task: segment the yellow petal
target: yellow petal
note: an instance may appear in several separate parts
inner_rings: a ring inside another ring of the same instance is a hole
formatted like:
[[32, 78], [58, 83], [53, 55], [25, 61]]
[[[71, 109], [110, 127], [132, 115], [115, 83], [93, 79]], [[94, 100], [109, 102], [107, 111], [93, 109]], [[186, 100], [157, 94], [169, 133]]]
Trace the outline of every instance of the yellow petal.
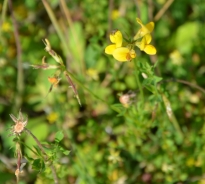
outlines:
[[156, 48], [152, 45], [146, 45], [144, 49], [144, 53], [145, 52], [150, 55], [155, 55], [157, 51], [156, 52]]
[[141, 41], [142, 42], [135, 42], [135, 44], [140, 50], [144, 50], [144, 49], [146, 45], [146, 40], [144, 36]]
[[145, 43], [148, 44], [151, 42], [152, 38], [150, 34], [146, 34], [144, 37], [145, 39]]
[[144, 25], [139, 18], [136, 18], [138, 24], [139, 23], [141, 27], [141, 28], [134, 37], [134, 41], [135, 40], [144, 36], [147, 34], [148, 34], [152, 32], [154, 28], [154, 22], [149, 22], [148, 24]]
[[116, 45], [114, 44], [110, 44], [112, 45], [108, 45], [105, 49], [105, 53], [111, 55], [112, 55], [114, 50], [116, 49]]
[[111, 42], [116, 44], [116, 47], [121, 47], [122, 46], [123, 36], [122, 38], [122, 34], [119, 30], [115, 31], [117, 30], [111, 32], [113, 33], [110, 34], [110, 38]]
[[115, 49], [115, 51], [113, 53], [113, 57], [117, 60], [121, 62], [129, 61], [137, 56], [136, 55], [136, 54], [134, 50], [131, 50], [131, 52], [128, 48], [124, 47], [122, 47]]
[[144, 26], [147, 28], [147, 31], [148, 29], [150, 34], [154, 29], [154, 22], [150, 22]]
[[147, 45], [151, 42], [152, 38], [150, 34], [146, 34], [142, 39], [141, 42], [136, 42], [135, 45], [139, 48], [141, 49], [139, 50], [144, 50], [146, 46]]
[[135, 42], [135, 44], [139, 49], [141, 45], [141, 42]]

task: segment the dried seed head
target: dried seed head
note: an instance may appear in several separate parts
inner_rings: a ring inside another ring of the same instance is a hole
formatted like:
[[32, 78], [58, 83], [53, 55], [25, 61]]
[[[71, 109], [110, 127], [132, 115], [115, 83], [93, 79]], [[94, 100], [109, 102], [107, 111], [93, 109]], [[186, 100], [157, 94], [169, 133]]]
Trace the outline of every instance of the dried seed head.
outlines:
[[127, 93], [120, 96], [119, 99], [120, 103], [125, 107], [129, 107], [130, 104], [134, 102], [134, 99], [136, 95], [134, 92], [131, 91]]
[[23, 132], [26, 125], [27, 125], [28, 120], [27, 117], [25, 121], [22, 115], [21, 111], [19, 111], [19, 115], [17, 119], [14, 115], [10, 114], [11, 119], [13, 120], [15, 124], [11, 127], [11, 134], [9, 135], [19, 135]]

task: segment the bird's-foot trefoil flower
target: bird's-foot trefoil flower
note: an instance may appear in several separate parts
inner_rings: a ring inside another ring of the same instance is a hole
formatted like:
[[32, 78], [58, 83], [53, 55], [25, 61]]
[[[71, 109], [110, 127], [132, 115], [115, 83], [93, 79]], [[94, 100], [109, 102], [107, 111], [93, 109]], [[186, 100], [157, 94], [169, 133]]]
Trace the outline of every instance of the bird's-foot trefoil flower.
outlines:
[[115, 30], [111, 32], [110, 36], [110, 40], [113, 44], [108, 45], [105, 49], [105, 53], [108, 54], [112, 55], [115, 49], [121, 47], [122, 45], [123, 39], [122, 34], [119, 30]]
[[146, 34], [142, 39], [141, 42], [137, 42], [135, 43], [137, 47], [139, 47], [141, 51], [143, 51], [150, 55], [155, 55], [156, 53], [156, 48], [154, 46], [149, 44], [151, 42], [152, 38], [150, 34]]
[[118, 30], [116, 31], [112, 31], [110, 35], [110, 39], [113, 44], [109, 45], [105, 48], [105, 53], [108, 54], [113, 55], [113, 57], [117, 60], [121, 62], [124, 62], [129, 61], [136, 57], [136, 53], [135, 53], [134, 49], [127, 47], [122, 47], [123, 41], [122, 33]]
[[153, 31], [154, 27], [154, 22], [148, 22], [150, 23], [144, 25], [140, 19], [138, 18], [136, 18], [138, 25], [139, 23], [141, 27], [136, 34], [133, 39], [127, 38], [129, 39], [124, 38], [125, 40], [125, 42], [123, 42], [123, 38], [122, 33], [118, 30], [112, 31], [110, 35], [110, 40], [112, 43], [105, 48], [105, 53], [111, 55], [118, 61], [123, 62], [130, 61], [136, 57], [135, 47], [137, 46], [140, 50], [150, 55], [153, 55], [157, 53], [156, 48], [152, 45], [150, 43], [152, 39], [151, 34], [149, 34]]
[[136, 18], [138, 25], [139, 23], [141, 27], [139, 31], [138, 29], [138, 31], [134, 37], [134, 40], [136, 40], [140, 38], [141, 38], [147, 34], [150, 34], [154, 29], [154, 22], [149, 22], [148, 24], [144, 25], [139, 18]]
[[123, 62], [130, 61], [136, 57], [136, 54], [134, 49], [130, 49], [126, 47], [121, 47], [116, 49], [115, 49], [113, 53], [113, 57], [117, 60], [121, 62]]

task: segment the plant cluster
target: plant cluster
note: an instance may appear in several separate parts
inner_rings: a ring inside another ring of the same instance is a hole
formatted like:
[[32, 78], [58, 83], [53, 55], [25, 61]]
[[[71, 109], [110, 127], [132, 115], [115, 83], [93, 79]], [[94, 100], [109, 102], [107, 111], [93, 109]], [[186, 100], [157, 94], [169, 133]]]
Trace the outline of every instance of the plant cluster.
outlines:
[[[44, 183], [67, 184], [108, 184], [163, 183], [167, 184], [176, 183], [204, 183], [204, 150], [205, 146], [204, 105], [205, 83], [203, 79], [204, 69], [203, 61], [205, 44], [203, 31], [205, 4], [197, 0], [167, 1], [108, 1], [104, 0], [96, 2], [92, 0], [74, 1], [57, 0], [51, 1], [20, 1], [4, 0], [0, 5], [1, 14], [0, 23], [0, 116], [0, 183], [10, 184], [17, 183], [22, 184], [31, 183], [40, 184]], [[17, 117], [10, 112], [19, 112]]]

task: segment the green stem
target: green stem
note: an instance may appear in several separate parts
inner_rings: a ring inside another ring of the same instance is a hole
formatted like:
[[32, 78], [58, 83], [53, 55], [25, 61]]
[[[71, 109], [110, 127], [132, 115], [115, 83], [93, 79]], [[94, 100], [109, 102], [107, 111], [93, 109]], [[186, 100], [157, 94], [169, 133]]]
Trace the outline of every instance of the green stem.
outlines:
[[134, 59], [135, 73], [135, 74], [137, 85], [139, 88], [141, 101], [143, 105], [144, 103], [144, 94], [143, 89], [141, 83], [139, 79], [139, 73], [140, 75], [139, 69], [136, 62], [138, 62]]
[[[41, 143], [40, 142], [32, 132], [26, 128], [23, 129], [34, 139], [42, 153], [44, 154], [45, 158], [46, 162], [47, 161], [49, 157], [45, 151]], [[51, 170], [53, 175], [54, 183], [57, 184], [59, 183], [56, 171], [53, 165], [51, 163], [50, 168]]]
[[20, 41], [20, 37], [18, 29], [18, 24], [14, 14], [12, 0], [9, 0], [8, 2], [11, 14], [12, 22], [13, 22], [14, 34], [15, 41], [16, 45], [17, 53], [17, 93], [15, 99], [16, 107], [18, 110], [22, 103], [22, 97], [24, 89], [24, 74], [22, 60], [22, 50]]
[[171, 122], [173, 125], [173, 126], [180, 137], [182, 140], [183, 136], [183, 133], [177, 120], [175, 116], [171, 107], [171, 104], [168, 98], [162, 93], [161, 92], [162, 99], [164, 103], [168, 117]]
[[0, 27], [0, 41], [3, 42], [2, 35], [2, 24], [4, 23], [7, 9], [8, 1], [9, 0], [4, 0], [2, 10], [1, 16]]
[[22, 141], [17, 141], [26, 147], [32, 152], [36, 155], [38, 155], [38, 153], [33, 150], [33, 149], [28, 146]]
[[89, 89], [83, 85], [84, 84], [80, 82], [72, 73], [65, 69], [65, 70], [72, 78], [72, 79], [76, 81], [76, 84], [77, 82], [79, 86], [80, 86], [91, 94], [97, 99], [107, 104], [107, 102], [99, 97]]
[[65, 52], [68, 54], [69, 58], [71, 58], [71, 55], [69, 51], [70, 50], [68, 44], [66, 43], [66, 39], [63, 34], [63, 33], [59, 27], [57, 20], [54, 13], [52, 9], [46, 0], [42, 0], [43, 3], [46, 10], [53, 25], [61, 41]]

